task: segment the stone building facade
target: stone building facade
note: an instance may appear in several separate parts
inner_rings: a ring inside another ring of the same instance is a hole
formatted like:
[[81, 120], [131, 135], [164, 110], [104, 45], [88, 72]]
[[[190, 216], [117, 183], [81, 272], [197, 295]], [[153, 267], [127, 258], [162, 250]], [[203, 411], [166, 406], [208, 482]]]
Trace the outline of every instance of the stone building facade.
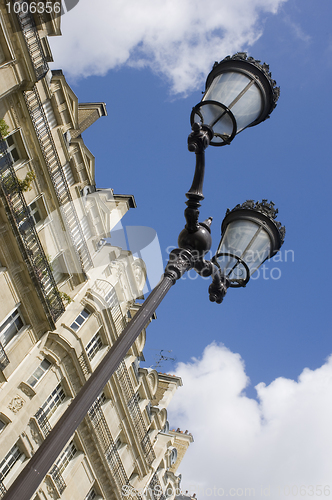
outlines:
[[[142, 297], [145, 280], [145, 265], [127, 251], [112, 245], [111, 231], [135, 202], [132, 195], [115, 195], [111, 189], [97, 189], [95, 182], [95, 159], [82, 140], [82, 132], [99, 118], [107, 115], [105, 103], [79, 103], [61, 71], [50, 71], [48, 63], [53, 60], [47, 37], [60, 35], [60, 17], [52, 12], [28, 12], [24, 0], [11, 0], [0, 6], [0, 328], [0, 499], [19, 474], [138, 309], [137, 298]], [[168, 429], [166, 408], [178, 387], [182, 385], [180, 378], [140, 367], [146, 334], [144, 329], [33, 496], [33, 500], [64, 499], [86, 500], [101, 499], [119, 500], [125, 497], [156, 500], [166, 497], [171, 500], [179, 489], [180, 477], [176, 475], [179, 451], [181, 458], [192, 437]]]

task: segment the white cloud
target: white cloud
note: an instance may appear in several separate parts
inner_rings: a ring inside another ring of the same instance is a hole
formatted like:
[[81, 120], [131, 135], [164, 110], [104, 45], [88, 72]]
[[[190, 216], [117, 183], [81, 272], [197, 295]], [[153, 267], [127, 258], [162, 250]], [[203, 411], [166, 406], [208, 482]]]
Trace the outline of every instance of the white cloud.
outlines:
[[261, 18], [269, 13], [276, 14], [281, 4], [288, 0], [211, 0], [204, 2], [200, 0], [128, 0], [124, 2], [120, 0], [97, 0], [91, 4], [91, 0], [80, 0], [78, 4], [62, 17], [62, 28], [63, 36], [51, 40], [53, 53], [57, 66], [63, 69], [68, 77], [84, 77], [92, 75], [105, 75], [109, 70], [125, 65], [150, 68], [171, 83], [172, 92], [187, 92], [196, 88], [201, 84], [214, 61], [222, 59], [226, 55], [246, 48], [254, 43], [261, 35]]
[[179, 363], [176, 373], [182, 377], [184, 385], [175, 397], [169, 410], [169, 420], [183, 430], [188, 429], [194, 436], [195, 441], [189, 449], [180, 467], [183, 477], [182, 487], [196, 493], [199, 500], [207, 496], [227, 496], [237, 498], [247, 496], [278, 498], [315, 498], [332, 494], [331, 474], [332, 466], [332, 355], [322, 367], [315, 370], [304, 369], [297, 381], [279, 378], [267, 386], [262, 382], [256, 387], [259, 401], [246, 397], [244, 391], [248, 381], [242, 359], [221, 345], [212, 344], [206, 348], [201, 359], [193, 359], [191, 363]]
[[284, 22], [290, 27], [291, 31], [295, 37], [299, 39], [303, 42], [308, 44], [312, 41], [312, 37], [306, 33], [298, 23], [293, 22], [289, 16], [285, 16], [284, 18]]

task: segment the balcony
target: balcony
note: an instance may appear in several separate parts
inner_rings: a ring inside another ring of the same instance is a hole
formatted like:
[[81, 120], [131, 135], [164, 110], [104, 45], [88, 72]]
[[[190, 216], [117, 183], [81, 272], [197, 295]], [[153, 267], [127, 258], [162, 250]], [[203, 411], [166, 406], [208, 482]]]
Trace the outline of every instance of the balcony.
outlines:
[[77, 257], [80, 266], [83, 273], [86, 273], [93, 265], [83, 232], [66, 179], [64, 171], [60, 161], [50, 128], [41, 101], [37, 88], [35, 85], [32, 90], [23, 92], [26, 103], [37, 137], [55, 192], [61, 211], [62, 217], [64, 221], [67, 233], [70, 237], [71, 243]]
[[147, 429], [144, 422], [142, 414], [140, 409], [139, 402], [132, 385], [130, 379], [125, 363], [122, 361], [116, 371], [116, 375], [124, 398], [135, 429], [138, 437], [140, 439], [141, 445], [147, 464], [151, 465], [155, 458], [156, 458]]
[[2, 480], [0, 480], [0, 498], [4, 498], [2, 497], [6, 494], [7, 490], [3, 483], [2, 484]]
[[88, 417], [93, 427], [100, 446], [105, 457], [110, 467], [110, 470], [120, 492], [123, 486], [129, 483], [128, 478], [120, 457], [116, 446], [114, 442], [108, 425], [103, 412], [100, 400], [98, 398], [88, 411]]
[[151, 499], [154, 500], [166, 500], [166, 498], [164, 494], [163, 495], [162, 487], [156, 472], [155, 472], [149, 484], [148, 490], [150, 494]]
[[[27, 47], [35, 73], [37, 82], [45, 76], [49, 69], [42, 47], [40, 39], [33, 16], [28, 9], [24, 9], [23, 6], [28, 4], [25, 0], [11, 0], [13, 7], [13, 11], [17, 13], [17, 19]], [[23, 11], [27, 10], [27, 12]]]
[[48, 475], [52, 480], [58, 491], [61, 496], [66, 487], [66, 484], [60, 471], [57, 465], [53, 465], [53, 466], [49, 472]]
[[27, 266], [31, 278], [35, 285], [48, 319], [53, 329], [56, 321], [65, 310], [55, 281], [52, 272], [35, 228], [34, 222], [30, 215], [23, 193], [14, 169], [11, 155], [7, 152], [7, 143], [0, 135], [0, 196], [4, 205], [8, 219], [24, 260]]
[[52, 428], [50, 424], [49, 420], [46, 414], [42, 408], [39, 408], [39, 409], [34, 416], [39, 427], [45, 439], [49, 433], [50, 433]]

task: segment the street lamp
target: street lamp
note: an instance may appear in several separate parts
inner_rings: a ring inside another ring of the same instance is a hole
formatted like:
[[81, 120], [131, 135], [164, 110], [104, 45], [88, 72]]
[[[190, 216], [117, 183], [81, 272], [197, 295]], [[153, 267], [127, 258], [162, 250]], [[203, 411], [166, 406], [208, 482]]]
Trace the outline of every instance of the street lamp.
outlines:
[[3, 500], [29, 500], [101, 392], [140, 333], [145, 327], [168, 291], [186, 271], [194, 268], [199, 275], [213, 277], [209, 290], [210, 301], [221, 303], [229, 287], [245, 286], [253, 272], [267, 259], [274, 255], [283, 243], [285, 229], [275, 219], [277, 211], [272, 203], [248, 201], [227, 212], [222, 225], [222, 238], [215, 256], [210, 262], [204, 259], [212, 244], [210, 229], [212, 218], [198, 223], [200, 202], [204, 199], [202, 191], [205, 165], [205, 150], [208, 146], [229, 144], [237, 133], [266, 119], [274, 108], [280, 92], [271, 77], [268, 66], [239, 53], [215, 65], [207, 80], [206, 92], [201, 103], [196, 106], [191, 114], [192, 132], [188, 138], [188, 149], [196, 154], [196, 167], [192, 185], [186, 195], [188, 199], [185, 213], [186, 225], [179, 235], [178, 248], [172, 251], [164, 275], [110, 349], [5, 495]]

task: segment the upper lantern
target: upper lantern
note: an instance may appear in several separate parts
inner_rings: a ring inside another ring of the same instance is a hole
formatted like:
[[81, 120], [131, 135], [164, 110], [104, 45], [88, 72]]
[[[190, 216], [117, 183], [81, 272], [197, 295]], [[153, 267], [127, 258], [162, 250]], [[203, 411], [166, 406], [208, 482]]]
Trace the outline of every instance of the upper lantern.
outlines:
[[220, 146], [230, 143], [237, 133], [248, 127], [253, 126], [263, 121], [268, 117], [275, 107], [280, 94], [280, 89], [272, 78], [267, 64], [263, 64], [244, 53], [238, 53], [232, 56], [228, 56], [219, 63], [216, 62], [206, 81], [206, 89], [201, 102], [193, 108], [191, 116], [191, 124], [196, 122], [210, 126], [214, 134], [211, 145]]

